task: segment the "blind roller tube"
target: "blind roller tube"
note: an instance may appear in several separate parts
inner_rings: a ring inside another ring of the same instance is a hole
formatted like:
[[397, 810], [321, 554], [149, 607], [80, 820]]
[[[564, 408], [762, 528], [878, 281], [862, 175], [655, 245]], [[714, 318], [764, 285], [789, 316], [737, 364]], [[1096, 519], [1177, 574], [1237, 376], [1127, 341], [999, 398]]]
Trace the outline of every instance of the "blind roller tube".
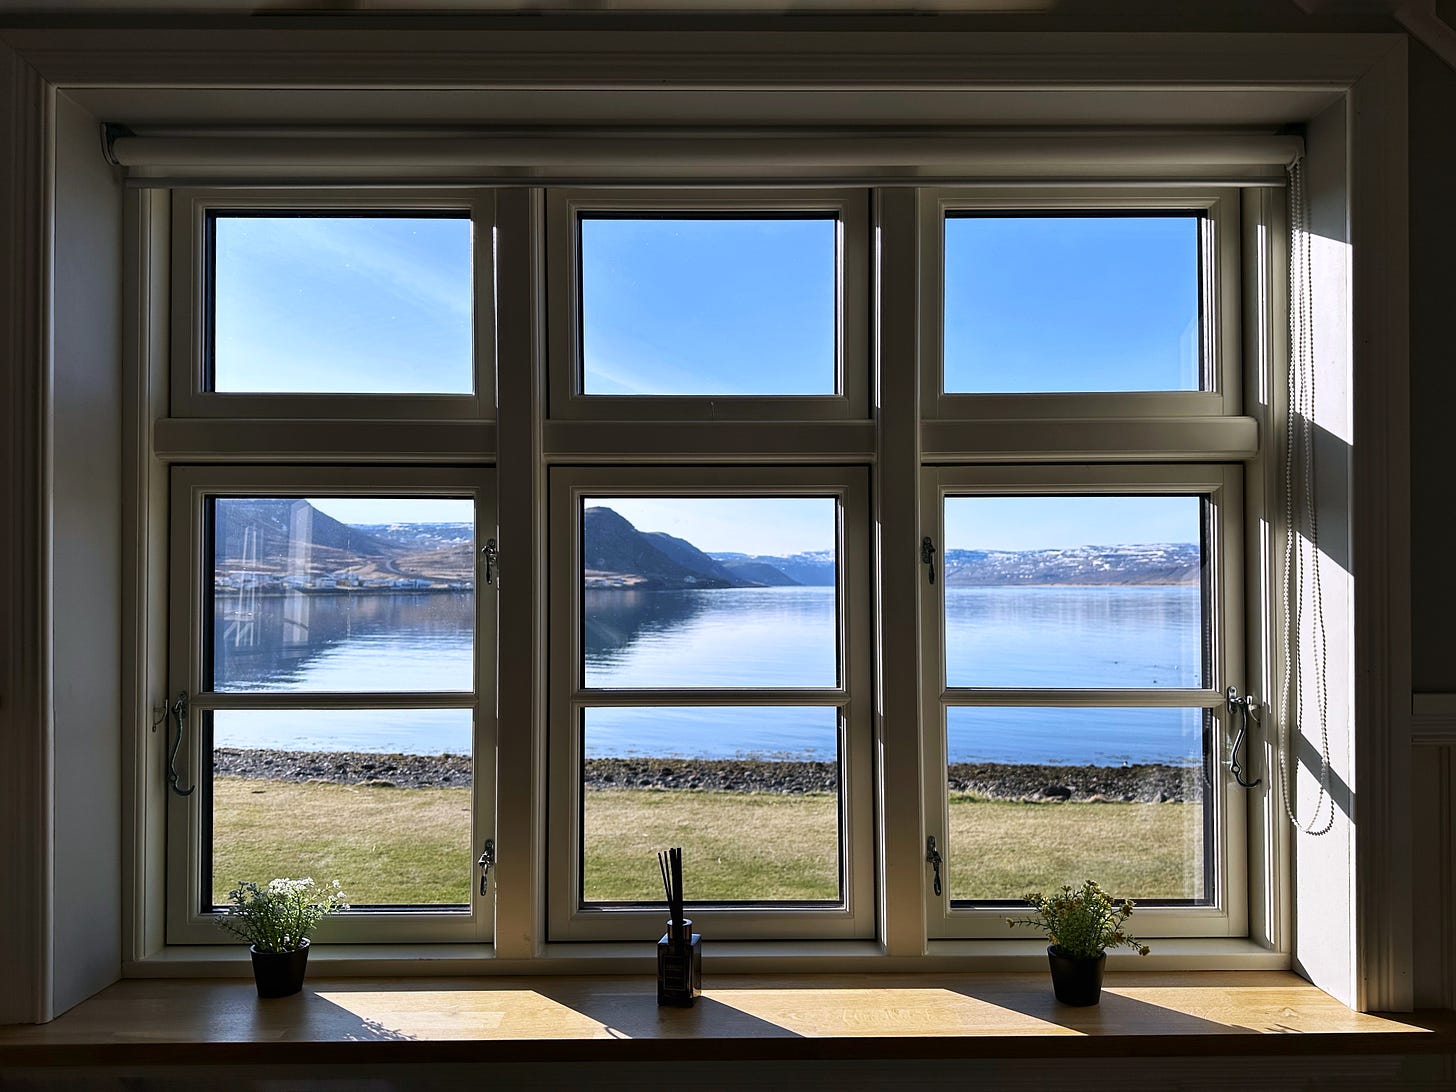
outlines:
[[591, 131], [567, 133], [442, 135], [305, 133], [253, 135], [121, 135], [110, 140], [110, 156], [120, 165], [148, 174], [162, 172], [246, 179], [284, 172], [325, 177], [335, 172], [355, 177], [468, 176], [479, 181], [498, 171], [519, 179], [521, 172], [622, 177], [704, 172], [810, 177], [818, 173], [923, 177], [1003, 177], [1070, 174], [1087, 177], [1117, 177], [1152, 172], [1181, 176], [1206, 175], [1259, 178], [1279, 175], [1303, 148], [1298, 137], [1251, 134], [1112, 131], [1065, 133], [869, 133], [679, 134]]

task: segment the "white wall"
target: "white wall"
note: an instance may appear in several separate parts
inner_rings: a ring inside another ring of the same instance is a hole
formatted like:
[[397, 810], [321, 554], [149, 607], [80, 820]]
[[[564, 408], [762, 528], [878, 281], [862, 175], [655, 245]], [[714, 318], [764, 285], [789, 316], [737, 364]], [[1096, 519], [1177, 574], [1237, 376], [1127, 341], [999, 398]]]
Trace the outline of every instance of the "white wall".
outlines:
[[59, 1014], [120, 977], [121, 834], [120, 611], [121, 543], [121, 190], [100, 152], [99, 122], [61, 94], [56, 103], [53, 352], [53, 435], [52, 551], [54, 639], [54, 801], [52, 1013]]

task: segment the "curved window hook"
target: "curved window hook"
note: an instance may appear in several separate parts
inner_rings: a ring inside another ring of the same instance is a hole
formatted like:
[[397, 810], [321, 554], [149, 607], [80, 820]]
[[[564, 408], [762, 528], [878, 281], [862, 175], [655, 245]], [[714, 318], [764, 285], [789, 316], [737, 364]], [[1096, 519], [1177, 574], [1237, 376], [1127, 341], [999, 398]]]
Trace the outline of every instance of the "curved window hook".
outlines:
[[185, 797], [190, 795], [195, 791], [196, 785], [184, 789], [180, 787], [180, 776], [176, 768], [176, 759], [181, 746], [184, 731], [188, 705], [188, 695], [184, 689], [171, 705], [159, 707], [159, 713], [152, 725], [154, 730], [170, 720], [175, 721], [176, 735], [169, 747], [166, 774], [170, 790], [177, 795]]
[[1240, 747], [1247, 753], [1247, 735], [1250, 717], [1257, 702], [1253, 695], [1238, 696], [1237, 688], [1230, 686], [1225, 693], [1231, 718], [1236, 715], [1240, 716], [1239, 727], [1234, 739], [1229, 762], [1230, 771], [1236, 781], [1241, 787], [1250, 788], [1258, 786], [1263, 779], [1246, 780], [1239, 759]]

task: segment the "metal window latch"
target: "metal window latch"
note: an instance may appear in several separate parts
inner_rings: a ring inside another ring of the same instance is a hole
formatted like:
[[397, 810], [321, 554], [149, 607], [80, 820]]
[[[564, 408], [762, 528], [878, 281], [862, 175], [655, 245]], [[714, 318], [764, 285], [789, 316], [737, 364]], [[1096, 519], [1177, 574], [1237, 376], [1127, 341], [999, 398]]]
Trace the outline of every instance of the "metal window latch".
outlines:
[[489, 538], [479, 551], [484, 555], [485, 561], [484, 579], [486, 584], [495, 584], [498, 578], [497, 572], [499, 563], [497, 542], [495, 538]]
[[495, 863], [495, 844], [493, 839], [486, 839], [482, 853], [478, 859], [477, 864], [481, 871], [479, 893], [481, 897], [487, 896], [487, 892], [490, 872]]
[[935, 837], [932, 835], [927, 837], [927, 848], [925, 860], [933, 867], [933, 891], [936, 896], [942, 895], [942, 887], [941, 868], [943, 861], [938, 851]]
[[1253, 712], [1258, 706], [1258, 700], [1251, 694], [1240, 697], [1236, 687], [1230, 686], [1226, 691], [1226, 699], [1230, 718], [1239, 717], [1239, 726], [1234, 738], [1229, 761], [1230, 772], [1241, 787], [1250, 788], [1258, 786], [1263, 779], [1246, 780], [1239, 758], [1241, 746], [1247, 756], [1247, 736], [1250, 716], [1258, 716]]
[[934, 556], [936, 552], [936, 548], [930, 536], [925, 536], [922, 540], [920, 551], [920, 561], [928, 567], [928, 582], [934, 585], [935, 577]]
[[156, 715], [152, 723], [153, 731], [169, 722], [175, 723], [175, 735], [167, 751], [165, 773], [170, 791], [185, 798], [194, 792], [196, 785], [183, 789], [180, 785], [180, 776], [176, 768], [176, 759], [182, 743], [188, 709], [188, 694], [184, 689], [170, 705], [164, 704], [154, 708]]

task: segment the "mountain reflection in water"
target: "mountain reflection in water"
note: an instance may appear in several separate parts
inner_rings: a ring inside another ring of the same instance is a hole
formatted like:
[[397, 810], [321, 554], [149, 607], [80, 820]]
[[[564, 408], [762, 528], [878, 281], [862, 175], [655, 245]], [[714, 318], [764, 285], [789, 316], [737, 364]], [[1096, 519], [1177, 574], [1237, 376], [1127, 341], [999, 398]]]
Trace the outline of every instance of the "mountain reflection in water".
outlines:
[[214, 688], [220, 691], [447, 691], [472, 689], [473, 669], [474, 595], [468, 591], [397, 593], [362, 592], [326, 594], [296, 592], [255, 598], [250, 611], [240, 612], [221, 598], [215, 604], [213, 638]]

